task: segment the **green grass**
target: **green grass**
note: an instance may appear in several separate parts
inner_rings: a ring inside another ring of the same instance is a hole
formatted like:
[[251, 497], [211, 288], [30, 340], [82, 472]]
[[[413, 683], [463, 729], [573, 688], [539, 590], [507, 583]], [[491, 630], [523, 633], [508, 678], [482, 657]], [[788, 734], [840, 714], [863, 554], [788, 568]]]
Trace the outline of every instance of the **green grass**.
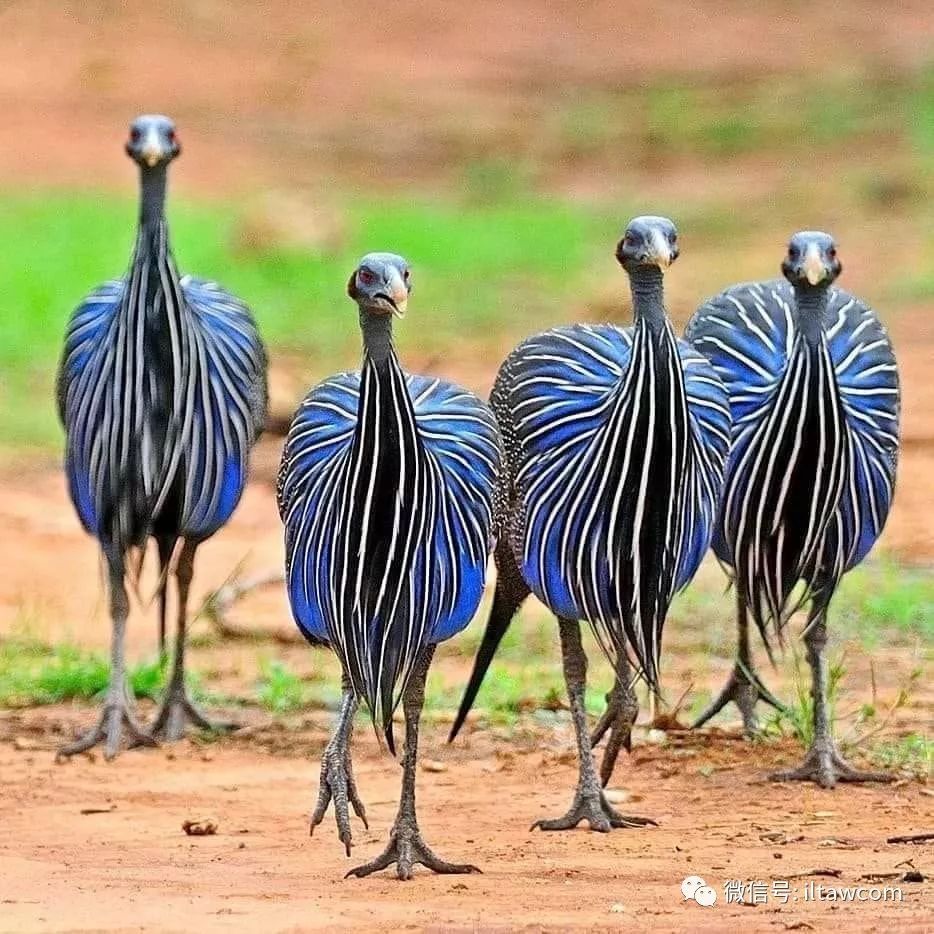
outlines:
[[260, 675], [256, 688], [256, 698], [262, 707], [273, 714], [282, 714], [315, 708], [334, 708], [339, 701], [340, 693], [339, 681], [321, 677], [303, 678], [293, 672], [283, 662], [274, 660], [263, 660], [260, 665]]
[[[404, 254], [413, 265], [415, 288], [408, 319], [397, 328], [400, 346], [430, 358], [452, 348], [488, 344], [493, 330], [519, 335], [561, 319], [561, 304], [573, 295], [596, 250], [603, 254], [618, 232], [620, 212], [596, 213], [591, 209], [554, 200], [512, 197], [513, 180], [501, 165], [478, 169], [464, 199], [427, 202], [399, 198], [364, 204], [349, 200], [340, 208], [347, 228], [346, 241], [329, 253], [266, 242], [243, 247], [242, 226], [248, 221], [233, 201], [221, 204], [172, 199], [169, 210], [174, 249], [181, 269], [218, 280], [254, 307], [264, 337], [275, 350], [299, 352], [314, 376], [356, 366], [360, 352], [356, 318], [345, 292], [347, 277], [361, 254], [371, 249], [390, 249]], [[40, 191], [32, 194], [0, 193], [0, 239], [5, 245], [0, 265], [0, 292], [4, 297], [0, 325], [0, 444], [53, 445], [59, 437], [51, 391], [65, 324], [73, 306], [101, 281], [121, 275], [127, 266], [134, 233], [134, 200], [91, 192]]]
[[845, 577], [831, 607], [831, 624], [837, 631], [856, 636], [866, 648], [871, 648], [884, 639], [890, 645], [893, 641], [908, 643], [918, 640], [928, 646], [934, 645], [934, 574], [925, 569], [904, 568], [889, 560], [870, 561], [856, 569]]
[[908, 772], [925, 781], [929, 781], [934, 773], [934, 739], [914, 733], [896, 739], [877, 742], [868, 752], [874, 764], [886, 770]]
[[[51, 704], [72, 700], [93, 700], [108, 687], [109, 664], [103, 655], [66, 644], [49, 646], [26, 636], [16, 636], [0, 642], [0, 707], [21, 707]], [[132, 665], [129, 671], [131, 689], [136, 697], [156, 698], [164, 687], [164, 672], [156, 660]]]

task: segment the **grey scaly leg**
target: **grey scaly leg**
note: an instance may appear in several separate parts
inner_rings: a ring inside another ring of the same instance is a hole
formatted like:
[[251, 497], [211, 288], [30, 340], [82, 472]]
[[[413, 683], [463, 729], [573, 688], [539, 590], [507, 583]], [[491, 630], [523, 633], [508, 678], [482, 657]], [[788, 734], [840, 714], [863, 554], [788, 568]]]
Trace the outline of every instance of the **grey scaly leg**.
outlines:
[[191, 723], [204, 730], [220, 732], [236, 729], [238, 725], [234, 723], [216, 723], [208, 719], [192, 702], [188, 697], [185, 684], [185, 656], [187, 633], [187, 608], [190, 586], [193, 575], [193, 562], [197, 544], [186, 541], [179, 555], [176, 573], [178, 600], [177, 628], [172, 670], [166, 692], [151, 732], [170, 741], [181, 739], [185, 735], [187, 723]]
[[601, 764], [600, 773], [601, 782], [605, 787], [612, 776], [620, 750], [624, 747], [627, 752], [631, 751], [631, 731], [639, 712], [639, 704], [632, 682], [629, 663], [625, 655], [621, 653], [617, 661], [614, 685], [606, 695], [607, 708], [591, 735], [591, 748], [595, 748], [609, 730], [609, 735]]
[[72, 743], [59, 748], [57, 756], [68, 757], [88, 750], [100, 743], [104, 743], [104, 757], [110, 761], [119, 753], [124, 729], [128, 736], [130, 747], [145, 745], [154, 746], [155, 742], [138, 724], [132, 714], [133, 704], [126, 675], [125, 656], [125, 630], [130, 607], [125, 585], [125, 577], [122, 564], [111, 563], [109, 567], [109, 589], [112, 626], [111, 663], [110, 681], [101, 716], [96, 725]]
[[565, 830], [574, 828], [585, 818], [593, 831], [608, 832], [613, 828], [629, 828], [656, 824], [652, 819], [620, 815], [607, 801], [597, 777], [588, 730], [584, 699], [586, 682], [587, 660], [582, 648], [579, 622], [559, 617], [560, 634], [564, 672], [576, 737], [579, 761], [579, 777], [576, 792], [570, 809], [562, 818], [536, 821], [531, 827], [546, 830]]
[[692, 725], [693, 729], [700, 728], [731, 702], [735, 703], [742, 715], [744, 733], [750, 737], [758, 733], [758, 724], [754, 709], [757, 701], [761, 700], [778, 710], [784, 710], [783, 706], [762, 683], [753, 666], [749, 637], [748, 610], [744, 599], [737, 595], [737, 619], [738, 637], [737, 656], [733, 671], [720, 694]]
[[336, 728], [322, 755], [318, 797], [310, 822], [310, 835], [314, 834], [314, 829], [322, 822], [329, 803], [333, 800], [339, 839], [344, 843], [347, 856], [351, 854], [352, 838], [348, 802], [368, 830], [368, 824], [364, 806], [359, 796], [353, 773], [350, 749], [354, 717], [359, 703], [345, 671], [342, 675], [342, 695]]
[[411, 880], [413, 867], [419, 863], [438, 874], [463, 874], [479, 872], [477, 867], [467, 864], [454, 864], [443, 861], [425, 844], [417, 823], [415, 803], [415, 785], [419, 721], [424, 701], [424, 691], [428, 668], [434, 652], [434, 646], [429, 646], [422, 652], [403, 695], [403, 707], [405, 719], [405, 744], [403, 758], [403, 777], [400, 804], [388, 845], [382, 854], [365, 864], [350, 870], [346, 876], [364, 877], [386, 868], [395, 862], [397, 877], [401, 880]]
[[823, 653], [827, 641], [826, 622], [826, 605], [816, 615], [805, 634], [808, 661], [812, 674], [811, 692], [814, 712], [814, 739], [802, 765], [795, 769], [774, 773], [769, 777], [775, 781], [812, 781], [825, 788], [833, 788], [837, 782], [888, 782], [894, 780], [894, 776], [883, 772], [859, 771], [850, 766], [840, 754], [833, 740], [827, 700], [828, 671]]

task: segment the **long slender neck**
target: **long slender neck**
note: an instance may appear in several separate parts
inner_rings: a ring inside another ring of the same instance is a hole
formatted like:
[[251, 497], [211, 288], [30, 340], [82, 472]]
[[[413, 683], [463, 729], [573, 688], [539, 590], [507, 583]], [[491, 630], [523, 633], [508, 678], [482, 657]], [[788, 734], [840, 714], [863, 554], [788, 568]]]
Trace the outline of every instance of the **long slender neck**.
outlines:
[[143, 241], [147, 246], [151, 246], [154, 240], [159, 233], [164, 219], [164, 212], [167, 178], [167, 166], [159, 165], [153, 168], [145, 167], [141, 169], [140, 206], [139, 226]]
[[394, 356], [394, 350], [392, 338], [392, 316], [388, 314], [374, 314], [360, 308], [360, 326], [362, 331], [365, 360], [372, 361], [379, 369]]
[[663, 272], [656, 266], [638, 266], [628, 270], [632, 295], [634, 316], [637, 323], [644, 322], [654, 334], [658, 334], [664, 326], [665, 318]]
[[813, 346], [819, 342], [823, 331], [823, 320], [826, 314], [828, 303], [828, 287], [824, 285], [814, 286], [799, 284], [795, 284], [794, 289], [796, 301], [797, 318], [797, 325], [808, 343]]

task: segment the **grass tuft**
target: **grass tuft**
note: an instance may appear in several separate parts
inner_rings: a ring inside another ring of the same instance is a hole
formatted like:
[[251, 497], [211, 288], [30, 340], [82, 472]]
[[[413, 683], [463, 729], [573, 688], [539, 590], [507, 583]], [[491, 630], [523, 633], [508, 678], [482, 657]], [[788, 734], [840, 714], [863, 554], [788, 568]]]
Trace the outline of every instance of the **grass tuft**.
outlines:
[[[58, 703], [73, 700], [94, 701], [108, 687], [109, 664], [103, 655], [70, 644], [46, 645], [27, 636], [16, 636], [0, 643], [0, 707], [15, 708]], [[147, 661], [132, 666], [129, 671], [130, 686], [136, 697], [153, 699], [160, 695], [165, 683], [164, 671], [157, 661]]]

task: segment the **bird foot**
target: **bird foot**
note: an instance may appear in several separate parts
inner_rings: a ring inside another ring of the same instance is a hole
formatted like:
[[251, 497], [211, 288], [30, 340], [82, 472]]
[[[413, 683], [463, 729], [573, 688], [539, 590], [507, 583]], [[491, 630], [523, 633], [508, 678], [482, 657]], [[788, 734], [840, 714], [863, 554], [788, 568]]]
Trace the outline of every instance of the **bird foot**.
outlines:
[[596, 747], [607, 732], [609, 733], [600, 768], [601, 785], [606, 786], [612, 776], [620, 750], [631, 751], [631, 731], [639, 712], [638, 701], [633, 690], [617, 683], [611, 691], [606, 694], [607, 707], [591, 735], [591, 748]]
[[786, 709], [763, 684], [756, 673], [749, 668], [737, 663], [722, 691], [709, 707], [702, 713], [692, 725], [692, 729], [699, 729], [731, 702], [735, 703], [742, 715], [744, 734], [750, 738], [760, 731], [754, 709], [757, 702], [761, 700], [780, 711]]
[[802, 765], [797, 768], [773, 773], [768, 777], [773, 781], [812, 781], [824, 788], [833, 788], [837, 782], [892, 782], [896, 776], [884, 772], [862, 771], [853, 768], [840, 754], [832, 742], [815, 742], [808, 752]]
[[230, 732], [240, 728], [240, 724], [233, 722], [220, 722], [212, 721], [197, 708], [188, 698], [184, 687], [169, 687], [149, 735], [171, 742], [179, 740], [185, 736], [189, 724], [207, 732], [220, 733]]
[[143, 730], [129, 711], [129, 702], [122, 700], [108, 700], [105, 704], [98, 723], [71, 743], [58, 748], [56, 759], [66, 759], [74, 755], [85, 752], [100, 744], [104, 744], [104, 758], [109, 761], [116, 757], [120, 750], [122, 739], [125, 731], [128, 739], [128, 748], [159, 745], [155, 739]]
[[606, 833], [613, 829], [658, 826], [654, 820], [642, 817], [622, 815], [613, 808], [599, 788], [592, 792], [583, 791], [578, 788], [570, 810], [562, 817], [555, 819], [545, 819], [536, 821], [530, 829], [555, 831], [575, 829], [583, 820], [587, 820], [590, 830]]
[[437, 874], [460, 874], [481, 873], [480, 869], [474, 865], [449, 863], [436, 856], [423, 840], [415, 819], [399, 817], [392, 830], [389, 843], [384, 852], [374, 859], [349, 871], [344, 878], [354, 877], [361, 878], [382, 870], [395, 863], [397, 877], [401, 880], [411, 880], [413, 867], [419, 863]]
[[352, 837], [348, 804], [352, 807], [357, 817], [361, 819], [365, 828], [369, 828], [364, 805], [360, 798], [353, 774], [351, 756], [346, 742], [336, 736], [327, 744], [322, 757], [318, 798], [310, 820], [309, 836], [313, 835], [315, 827], [322, 822], [328, 806], [333, 798], [339, 839], [344, 844], [347, 856], [351, 856]]

